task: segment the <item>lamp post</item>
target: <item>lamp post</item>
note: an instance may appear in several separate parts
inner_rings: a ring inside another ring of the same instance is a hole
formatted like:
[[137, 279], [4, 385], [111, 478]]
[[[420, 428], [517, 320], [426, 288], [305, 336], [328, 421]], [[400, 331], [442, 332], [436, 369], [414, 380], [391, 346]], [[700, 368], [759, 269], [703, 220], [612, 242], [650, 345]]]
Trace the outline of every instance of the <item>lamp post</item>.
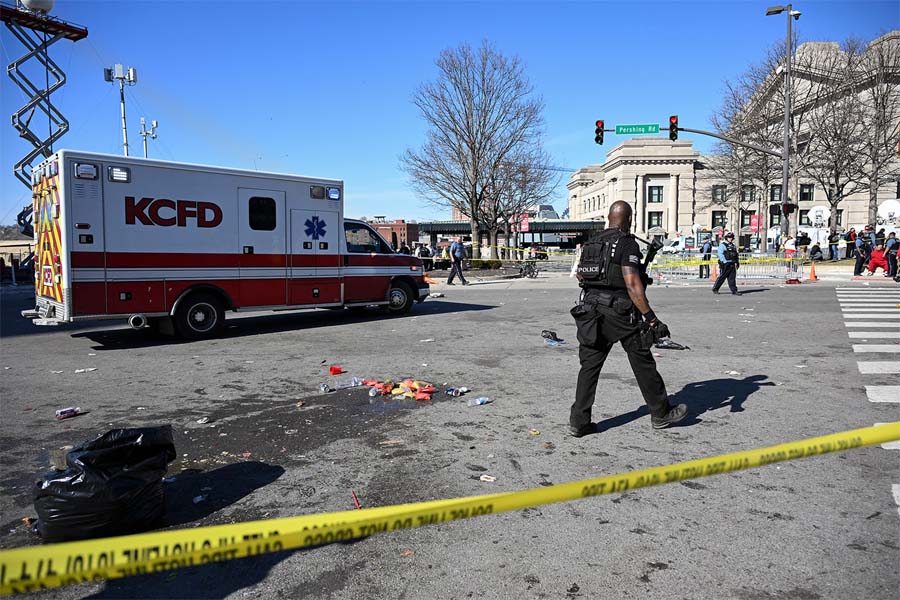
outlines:
[[[788, 191], [789, 177], [789, 136], [791, 103], [790, 86], [791, 63], [792, 24], [791, 19], [799, 19], [801, 12], [792, 10], [792, 3], [785, 6], [772, 6], [767, 9], [766, 17], [787, 12], [787, 28], [784, 81], [784, 126], [783, 149], [783, 174], [781, 200], [782, 204], [789, 203]], [[783, 236], [789, 233], [789, 215], [784, 215], [781, 228]]]

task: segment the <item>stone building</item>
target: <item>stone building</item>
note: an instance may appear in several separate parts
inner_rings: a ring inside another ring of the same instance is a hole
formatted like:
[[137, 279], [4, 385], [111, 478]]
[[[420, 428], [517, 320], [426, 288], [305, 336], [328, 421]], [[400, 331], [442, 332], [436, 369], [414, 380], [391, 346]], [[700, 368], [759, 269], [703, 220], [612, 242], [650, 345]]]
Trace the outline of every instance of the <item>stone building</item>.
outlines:
[[[724, 231], [735, 231], [740, 235], [742, 245], [750, 245], [751, 223], [756, 222], [761, 232], [781, 225], [781, 188], [780, 159], [768, 182], [749, 179], [737, 186], [733, 177], [722, 177], [725, 157], [717, 155], [702, 155], [693, 148], [693, 142], [682, 132], [677, 141], [659, 137], [642, 137], [628, 140], [610, 149], [603, 164], [585, 166], [574, 173], [567, 184], [569, 218], [581, 220], [605, 220], [610, 203], [620, 199], [635, 207], [633, 231], [641, 237], [671, 238], [709, 232], [719, 236]], [[792, 227], [812, 227], [808, 214], [815, 207], [829, 206], [824, 188], [801, 171], [792, 170], [791, 197], [798, 204], [798, 213], [791, 216]], [[835, 217], [838, 229], [860, 228], [868, 223], [869, 191], [862, 189], [840, 201]], [[881, 181], [876, 193], [878, 205], [900, 198], [900, 171], [894, 166], [892, 176]], [[773, 96], [780, 73], [773, 73], [760, 93], [752, 102], [758, 104]], [[802, 44], [797, 50], [797, 57], [821, 54], [822, 43]], [[871, 43], [869, 50], [876, 44], [900, 44], [900, 31], [894, 31]], [[806, 83], [804, 77], [815, 78], [814, 69], [799, 69], [792, 75], [798, 79], [800, 90]], [[800, 104], [792, 111], [797, 122], [797, 110], [819, 110], [820, 103]], [[900, 65], [888, 66], [894, 85], [900, 85]], [[834, 44], [829, 44], [828, 52], [841, 52]], [[805, 132], [801, 130], [798, 135], [803, 141]], [[895, 124], [900, 118], [899, 113], [893, 120]]]

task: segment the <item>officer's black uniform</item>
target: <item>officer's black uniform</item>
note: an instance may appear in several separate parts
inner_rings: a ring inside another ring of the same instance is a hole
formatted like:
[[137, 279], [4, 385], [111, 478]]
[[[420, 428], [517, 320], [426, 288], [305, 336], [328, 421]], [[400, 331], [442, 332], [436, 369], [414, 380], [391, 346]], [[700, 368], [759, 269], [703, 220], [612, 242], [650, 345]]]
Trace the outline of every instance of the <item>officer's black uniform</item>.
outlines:
[[578, 375], [575, 401], [571, 408], [570, 424], [573, 429], [580, 431], [591, 428], [591, 412], [599, 376], [609, 352], [616, 342], [620, 342], [626, 353], [644, 399], [653, 417], [660, 418], [666, 416], [669, 410], [665, 385], [658, 371], [650, 349], [641, 347], [640, 334], [641, 317], [628, 295], [621, 269], [622, 265], [642, 269], [642, 256], [635, 238], [616, 229], [608, 229], [595, 235], [602, 239], [606, 236], [615, 242], [609, 262], [609, 275], [602, 284], [594, 285], [582, 280], [583, 302], [571, 310], [576, 322], [581, 367]]

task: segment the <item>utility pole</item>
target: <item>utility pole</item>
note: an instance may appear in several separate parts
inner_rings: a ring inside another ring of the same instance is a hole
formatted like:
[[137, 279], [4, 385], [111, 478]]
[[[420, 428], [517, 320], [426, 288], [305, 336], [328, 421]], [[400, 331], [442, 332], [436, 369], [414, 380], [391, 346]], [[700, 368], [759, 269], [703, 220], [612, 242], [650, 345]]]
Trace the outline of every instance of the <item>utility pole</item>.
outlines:
[[148, 158], [148, 153], [147, 136], [151, 137], [152, 139], [156, 139], [157, 135], [155, 132], [158, 125], [158, 120], [151, 120], [151, 130], [146, 130], [146, 122], [143, 116], [140, 120], [141, 124], [141, 129], [140, 134], [143, 139], [143, 144], [144, 158]]
[[119, 81], [120, 95], [121, 116], [123, 136], [123, 146], [124, 156], [129, 156], [126, 119], [125, 98], [124, 94], [125, 84], [134, 85], [137, 83], [137, 76], [136, 69], [130, 67], [126, 70], [122, 64], [115, 64], [113, 67], [104, 69], [104, 77], [107, 82]]
[[[781, 204], [792, 204], [789, 197], [789, 171], [790, 161], [789, 157], [791, 98], [791, 66], [792, 54], [791, 50], [792, 38], [792, 19], [799, 19], [801, 12], [792, 10], [792, 3], [785, 6], [772, 6], [767, 9], [766, 16], [776, 15], [785, 12], [787, 16], [787, 28], [784, 81], [784, 131], [782, 156], [783, 160], [783, 174], [781, 198]], [[789, 231], [789, 216], [782, 211], [783, 217], [781, 229], [783, 235], [787, 235]]]

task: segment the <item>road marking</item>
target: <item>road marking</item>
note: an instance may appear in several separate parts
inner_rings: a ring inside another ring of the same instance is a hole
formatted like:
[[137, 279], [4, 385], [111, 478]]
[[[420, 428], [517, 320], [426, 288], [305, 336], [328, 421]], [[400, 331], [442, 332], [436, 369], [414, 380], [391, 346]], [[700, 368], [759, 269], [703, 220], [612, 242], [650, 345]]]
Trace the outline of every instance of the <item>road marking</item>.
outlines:
[[895, 374], [900, 373], [900, 361], [867, 361], [865, 362], [858, 362], [858, 369], [861, 374]]
[[900, 403], [900, 386], [865, 386], [868, 399], [870, 402], [883, 403]]
[[900, 353], [900, 345], [896, 344], [854, 344], [852, 347], [854, 352], [859, 353], [871, 352], [876, 353]]
[[900, 339], [900, 332], [894, 331], [852, 331], [848, 333], [849, 338], [893, 338]]
[[840, 299], [840, 306], [854, 306], [867, 305], [880, 306], [897, 307], [900, 298], [896, 301], [892, 300], [882, 300], [878, 301], [868, 300], [846, 300]]
[[895, 311], [891, 313], [882, 313], [874, 312], [876, 313], [869, 312], [865, 313], [845, 314], [842, 315], [844, 319], [851, 318], [864, 318], [887, 319], [900, 319], [900, 311]]
[[864, 307], [841, 307], [842, 312], [882, 312], [887, 314], [896, 313], [899, 309], [892, 307], [886, 307], [866, 306]]
[[846, 322], [843, 324], [847, 327], [889, 327], [891, 328], [896, 327], [900, 327], [900, 323], [886, 322]]
[[900, 514], [900, 484], [892, 484], [892, 492], [895, 502], [898, 506], [898, 514]]

